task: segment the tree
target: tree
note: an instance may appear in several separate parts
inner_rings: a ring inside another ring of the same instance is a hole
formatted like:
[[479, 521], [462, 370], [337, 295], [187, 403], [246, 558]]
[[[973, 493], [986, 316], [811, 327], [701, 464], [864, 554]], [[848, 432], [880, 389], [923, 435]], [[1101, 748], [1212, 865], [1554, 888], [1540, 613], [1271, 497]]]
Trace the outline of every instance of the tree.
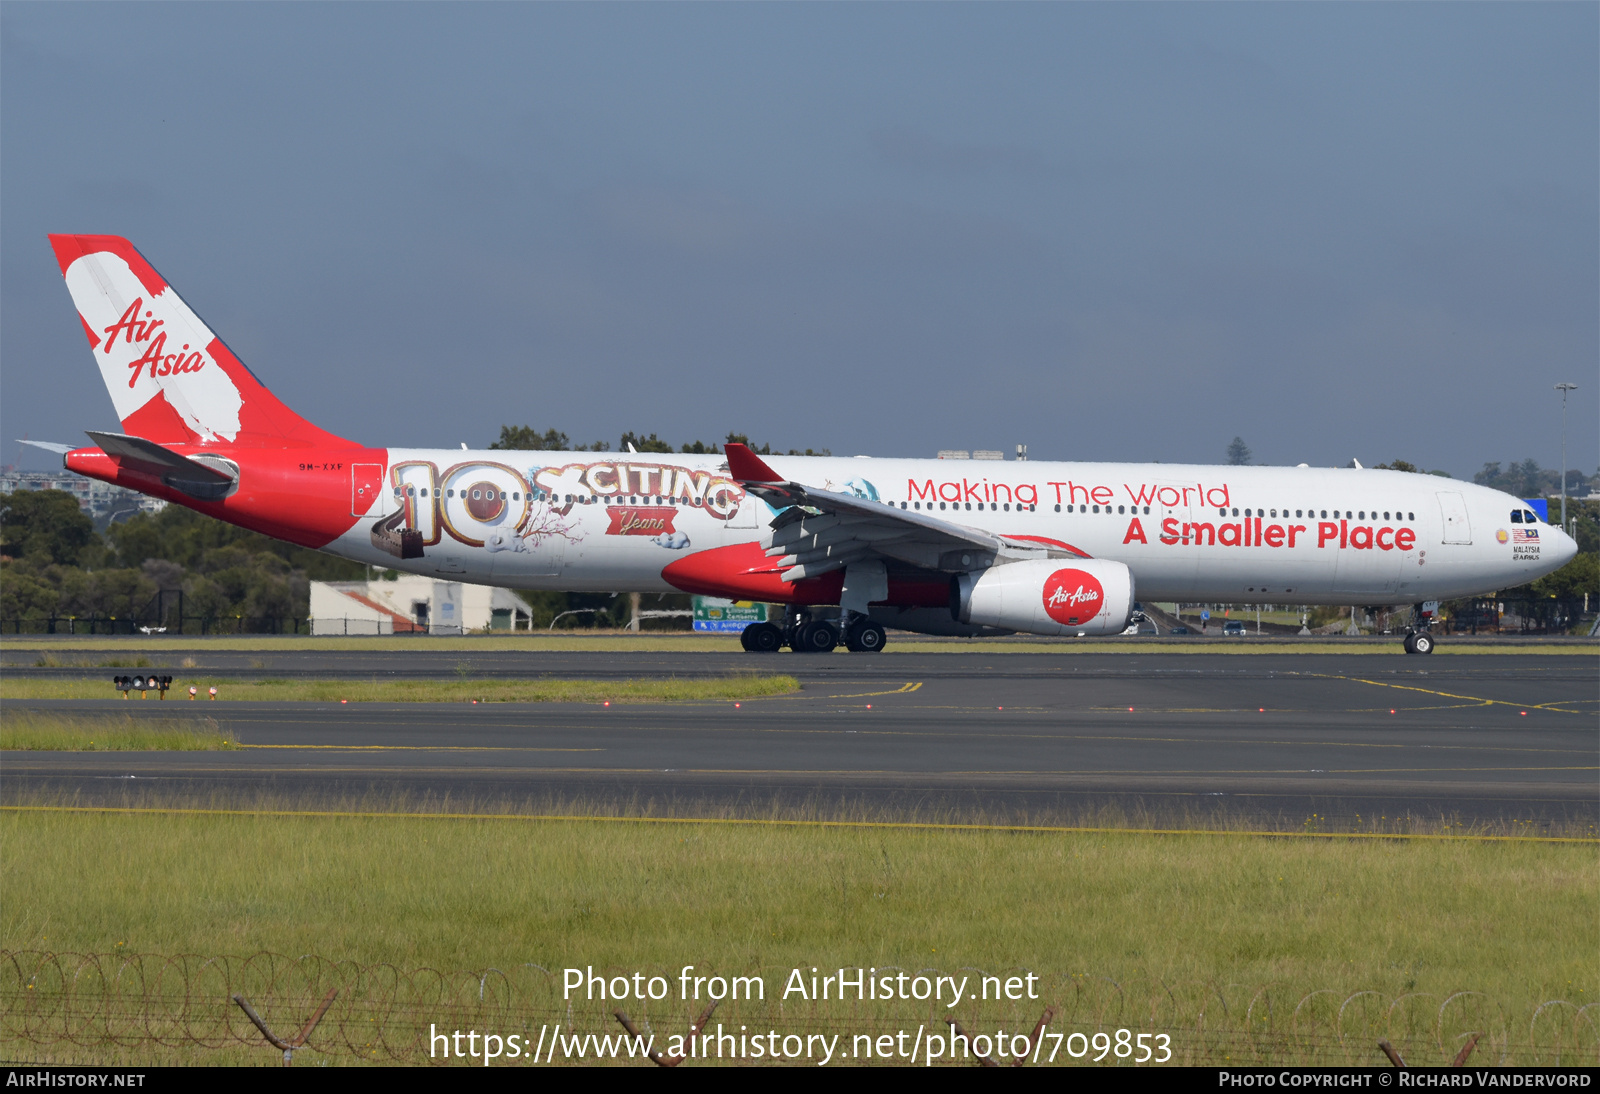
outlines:
[[637, 452], [671, 453], [674, 451], [671, 445], [659, 439], [653, 431], [648, 437], [630, 432], [623, 433], [617, 451], [626, 451], [631, 443]]
[[1250, 465], [1252, 458], [1252, 453], [1241, 437], [1236, 436], [1227, 447], [1227, 464], [1237, 466]]
[[568, 435], [551, 428], [541, 435], [533, 427], [526, 425], [516, 426], [502, 425], [499, 439], [488, 446], [494, 450], [523, 450], [536, 451], [543, 450], [560, 451], [573, 450]]
[[1386, 463], [1381, 463], [1374, 465], [1374, 469], [1385, 469], [1411, 473], [1424, 474], [1447, 478], [1451, 477], [1448, 472], [1440, 470], [1427, 471], [1416, 465], [1404, 460], [1397, 459]]
[[16, 558], [31, 557], [66, 565], [75, 564], [85, 549], [98, 542], [92, 519], [81, 510], [75, 496], [61, 490], [14, 491], [0, 502], [0, 553]]

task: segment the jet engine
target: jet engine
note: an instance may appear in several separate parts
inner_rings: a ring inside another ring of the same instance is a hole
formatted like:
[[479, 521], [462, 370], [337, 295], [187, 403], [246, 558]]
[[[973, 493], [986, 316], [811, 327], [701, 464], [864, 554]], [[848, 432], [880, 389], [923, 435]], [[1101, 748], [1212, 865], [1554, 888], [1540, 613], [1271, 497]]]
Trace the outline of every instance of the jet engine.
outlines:
[[1106, 635], [1121, 633], [1127, 627], [1134, 600], [1134, 581], [1126, 564], [1102, 559], [1038, 560], [998, 565], [984, 571], [957, 575], [951, 582], [951, 615], [960, 623], [1001, 628], [1043, 635]]

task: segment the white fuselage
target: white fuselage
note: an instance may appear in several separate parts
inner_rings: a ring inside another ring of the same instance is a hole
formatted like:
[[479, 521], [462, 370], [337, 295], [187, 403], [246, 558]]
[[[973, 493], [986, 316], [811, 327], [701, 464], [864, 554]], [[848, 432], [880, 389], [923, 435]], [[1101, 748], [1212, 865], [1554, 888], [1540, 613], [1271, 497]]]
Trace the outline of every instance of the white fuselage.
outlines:
[[[772, 456], [766, 461], [778, 474], [813, 487], [847, 493], [1009, 537], [1046, 541], [1129, 566], [1139, 597], [1149, 600], [1355, 604], [1414, 602], [1471, 596], [1519, 585], [1557, 569], [1577, 552], [1572, 539], [1551, 525], [1511, 523], [1524, 503], [1501, 492], [1436, 476], [1377, 470], [1144, 464], [966, 461]], [[326, 549], [362, 563], [504, 587], [576, 591], [669, 591], [663, 567], [694, 552], [758, 541], [775, 512], [733, 483], [721, 456], [389, 449], [378, 507]], [[423, 557], [404, 558], [380, 548], [372, 527], [404, 506], [403, 528], [419, 533]]]

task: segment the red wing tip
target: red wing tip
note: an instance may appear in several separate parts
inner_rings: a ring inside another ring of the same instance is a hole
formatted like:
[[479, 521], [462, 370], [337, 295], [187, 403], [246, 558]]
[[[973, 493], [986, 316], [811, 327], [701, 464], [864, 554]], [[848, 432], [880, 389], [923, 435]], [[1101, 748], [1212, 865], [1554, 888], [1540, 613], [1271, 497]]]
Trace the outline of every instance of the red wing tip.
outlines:
[[729, 442], [724, 447], [724, 453], [728, 460], [730, 475], [737, 481], [745, 482], [776, 483], [785, 480], [764, 463], [747, 445], [737, 442]]

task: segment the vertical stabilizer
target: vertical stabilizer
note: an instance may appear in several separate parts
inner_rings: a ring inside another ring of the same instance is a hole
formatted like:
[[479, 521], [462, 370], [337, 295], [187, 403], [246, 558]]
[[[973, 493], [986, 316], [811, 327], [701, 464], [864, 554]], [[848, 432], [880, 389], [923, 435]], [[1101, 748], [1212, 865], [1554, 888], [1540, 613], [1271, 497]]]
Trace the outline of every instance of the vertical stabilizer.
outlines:
[[295, 414], [267, 390], [188, 306], [127, 240], [116, 236], [50, 235], [51, 242], [123, 428], [128, 434], [164, 444], [232, 445], [246, 447], [339, 447], [352, 443], [323, 430]]

